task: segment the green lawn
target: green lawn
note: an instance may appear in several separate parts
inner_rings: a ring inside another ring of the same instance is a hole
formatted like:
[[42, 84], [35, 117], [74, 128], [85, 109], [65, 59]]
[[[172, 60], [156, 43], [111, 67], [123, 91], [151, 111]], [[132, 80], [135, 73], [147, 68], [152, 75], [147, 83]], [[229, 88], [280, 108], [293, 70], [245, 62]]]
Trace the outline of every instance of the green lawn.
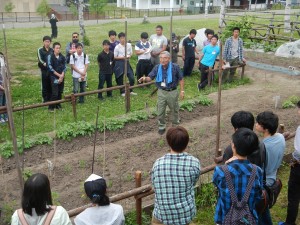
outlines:
[[[50, 29], [41, 27], [40, 28], [20, 29], [6, 29], [8, 55], [10, 70], [12, 74], [12, 97], [14, 106], [22, 106], [23, 102], [27, 105], [41, 102], [40, 73], [37, 66], [37, 50], [42, 44], [42, 36], [50, 34]], [[88, 80], [89, 90], [93, 90], [97, 89], [98, 83], [98, 67], [96, 61], [97, 56], [101, 49], [101, 44], [103, 40], [108, 38], [107, 35], [109, 30], [113, 29], [119, 32], [124, 31], [124, 23], [118, 22], [112, 22], [104, 25], [86, 26], [86, 33], [90, 40], [90, 46], [85, 46], [85, 52], [90, 56], [90, 66], [88, 72]], [[86, 103], [77, 107], [79, 120], [94, 121], [97, 107], [100, 106], [100, 116], [110, 117], [124, 114], [125, 110], [124, 102], [124, 98], [120, 97], [118, 91], [114, 91], [112, 99], [102, 102], [98, 101], [96, 95], [86, 97]], [[49, 114], [46, 107], [25, 111], [25, 134], [30, 136], [38, 134], [52, 131], [54, 126], [53, 119], [53, 114]], [[156, 97], [149, 97], [149, 93], [155, 88], [153, 86], [149, 89], [135, 89], [138, 95], [131, 98], [131, 112], [145, 108], [145, 101], [151, 107], [155, 107]], [[128, 39], [135, 41], [138, 40], [141, 32], [146, 31], [150, 34], [154, 33], [155, 24], [128, 23]], [[71, 33], [75, 31], [79, 31], [79, 27], [74, 26], [70, 27], [58, 27], [58, 39], [53, 41], [58, 41], [62, 44], [63, 54], [65, 54], [64, 50], [67, 43], [71, 38]], [[60, 128], [63, 124], [74, 121], [72, 114], [71, 105], [66, 103], [62, 112], [56, 113], [56, 128]], [[179, 20], [173, 22], [173, 30], [178, 35], [183, 35], [189, 32], [190, 29], [194, 28], [197, 21], [185, 20]], [[194, 98], [198, 93], [195, 85], [199, 78], [197, 70], [197, 76], [186, 79], [186, 99]], [[15, 112], [14, 117], [18, 137], [21, 135], [22, 112]], [[68, 69], [66, 77], [64, 94], [70, 94], [72, 90], [71, 75]], [[201, 21], [201, 27], [210, 27], [217, 30], [217, 19]], [[0, 126], [1, 133], [0, 142], [9, 138], [8, 130], [6, 126]], [[169, 22], [163, 22], [161, 23], [165, 28], [165, 33], [169, 34]], [[136, 65], [137, 59], [135, 55], [131, 60], [131, 64], [134, 70]], [[0, 51], [4, 51], [3, 37], [0, 40]]]

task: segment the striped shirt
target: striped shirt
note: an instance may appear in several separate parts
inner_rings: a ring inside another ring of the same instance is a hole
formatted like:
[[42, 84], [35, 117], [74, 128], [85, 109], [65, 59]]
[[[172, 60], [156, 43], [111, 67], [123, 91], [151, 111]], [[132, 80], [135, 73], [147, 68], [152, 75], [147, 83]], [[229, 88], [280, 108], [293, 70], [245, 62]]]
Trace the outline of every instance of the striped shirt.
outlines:
[[[225, 174], [219, 165], [215, 169], [213, 177], [213, 182], [218, 189], [219, 193], [215, 213], [214, 220], [216, 224], [221, 224], [225, 218], [226, 214], [228, 213], [232, 203], [231, 202], [230, 193], [226, 183]], [[246, 190], [249, 178], [250, 178], [253, 166], [248, 160], [235, 160], [228, 164], [228, 170], [230, 171], [233, 181], [234, 189], [240, 202]], [[256, 204], [261, 200], [262, 189], [263, 187], [262, 172], [261, 168], [257, 167], [256, 175], [254, 183], [248, 201], [249, 208], [253, 215], [258, 222], [258, 215], [255, 209]]]
[[[227, 61], [231, 59], [232, 59], [236, 58], [232, 56], [233, 41], [233, 37], [231, 37], [226, 40], [223, 55], [223, 60]], [[242, 61], [244, 57], [243, 56], [243, 42], [241, 38], [238, 38], [238, 47], [237, 49], [238, 53], [238, 57], [240, 61]]]
[[187, 153], [183, 152], [178, 154], [167, 154], [156, 160], [153, 166], [151, 179], [155, 192], [155, 204], [153, 214], [155, 218], [159, 220], [164, 224], [169, 225], [169, 224], [176, 225], [184, 225], [190, 223], [196, 214], [195, 198], [194, 193], [194, 186], [198, 180], [200, 175], [200, 163], [198, 159]]

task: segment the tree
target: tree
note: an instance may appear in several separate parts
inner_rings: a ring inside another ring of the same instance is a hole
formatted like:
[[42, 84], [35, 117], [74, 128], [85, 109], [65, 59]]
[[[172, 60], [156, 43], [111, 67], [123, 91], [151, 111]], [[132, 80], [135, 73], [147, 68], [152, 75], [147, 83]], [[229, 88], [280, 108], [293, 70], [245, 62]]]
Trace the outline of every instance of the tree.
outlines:
[[286, 0], [285, 11], [284, 22], [285, 20], [284, 25], [284, 29], [285, 27], [284, 32], [286, 33], [291, 32], [290, 16], [291, 12], [291, 0]]
[[12, 2], [10, 2], [4, 6], [6, 7], [4, 8], [5, 12], [9, 13], [13, 11], [12, 10], [16, 7], [15, 6]]
[[44, 28], [45, 26], [45, 18], [46, 18], [48, 14], [51, 10], [50, 6], [48, 4], [47, 0], [42, 0], [38, 6], [37, 9], [37, 13], [41, 16], [43, 17], [44, 23]]
[[225, 17], [225, 10], [226, 2], [225, 0], [221, 0], [220, 14], [219, 17], [219, 29], [221, 30], [225, 25], [224, 21]]
[[90, 0], [89, 3], [90, 7], [89, 8], [90, 12], [94, 13], [98, 13], [97, 14], [103, 11], [104, 6], [108, 5], [107, 4], [107, 0]]
[[78, 12], [78, 16], [80, 29], [80, 35], [84, 38], [85, 35], [84, 20], [83, 10], [84, 6], [84, 2], [83, 0], [79, 0]]

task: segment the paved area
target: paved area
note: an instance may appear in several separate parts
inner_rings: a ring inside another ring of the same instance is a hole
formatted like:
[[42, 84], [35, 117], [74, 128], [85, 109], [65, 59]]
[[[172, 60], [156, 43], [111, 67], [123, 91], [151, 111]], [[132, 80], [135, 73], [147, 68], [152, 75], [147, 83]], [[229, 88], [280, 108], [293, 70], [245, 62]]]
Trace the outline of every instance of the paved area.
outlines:
[[[44, 22], [40, 21], [42, 22], [14, 22], [16, 23], [9, 22], [5, 23], [5, 28], [23, 28], [42, 27], [44, 26]], [[188, 19], [192, 20], [196, 20], [199, 19], [199, 21], [208, 18], [219, 18], [221, 14], [217, 13], [215, 14], [209, 14], [207, 15], [203, 14], [191, 15], [187, 15], [173, 16], [173, 20], [178, 20], [183, 19], [188, 20]], [[112, 22], [122, 22], [126, 20], [124, 19], [103, 19], [101, 20], [85, 20], [85, 26], [100, 24], [104, 24]], [[166, 21], [170, 20], [170, 16], [167, 16], [163, 17], [149, 17], [148, 20], [152, 23], [160, 21]], [[79, 21], [60, 21], [58, 24], [59, 27], [69, 26], [73, 26], [79, 23], [77, 22]], [[144, 18], [128, 18], [127, 20], [129, 24], [130, 23], [142, 22]], [[285, 13], [284, 12], [284, 10], [280, 10], [272, 11], [268, 10], [267, 12]], [[243, 11], [241, 12], [236, 12], [230, 13], [235, 15], [239, 14], [243, 14], [248, 11]], [[299, 9], [294, 9], [296, 10], [291, 10], [292, 13], [299, 13]], [[47, 28], [51, 26], [50, 25], [47, 20], [45, 24]], [[260, 11], [256, 13], [263, 12], [264, 11]], [[1, 28], [2, 30], [2, 25]]]

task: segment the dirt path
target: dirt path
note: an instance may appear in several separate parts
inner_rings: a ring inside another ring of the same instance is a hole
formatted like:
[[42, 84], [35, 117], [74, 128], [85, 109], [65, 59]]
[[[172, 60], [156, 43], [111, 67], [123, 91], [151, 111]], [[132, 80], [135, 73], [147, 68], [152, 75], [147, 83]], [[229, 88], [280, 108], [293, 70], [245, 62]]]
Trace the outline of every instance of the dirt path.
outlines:
[[[148, 121], [126, 125], [124, 129], [114, 132], [107, 132], [105, 141], [106, 165], [107, 165], [103, 173], [104, 149], [103, 134], [98, 135], [96, 154], [95, 172], [107, 178], [110, 196], [130, 189], [134, 187], [134, 173], [137, 169], [142, 171], [144, 185], [150, 183], [150, 176], [149, 172], [155, 160], [165, 154], [168, 150], [164, 136], [157, 135], [157, 127], [155, 118]], [[275, 109], [274, 96], [280, 96], [281, 102], [291, 95], [300, 95], [299, 85], [300, 81], [299, 77], [294, 77], [287, 75], [265, 71], [247, 67], [246, 75], [252, 79], [252, 84], [243, 86], [222, 92], [221, 137], [220, 143], [223, 148], [229, 143], [233, 130], [230, 123], [230, 117], [237, 110], [250, 110], [254, 115], [265, 110], [273, 110], [279, 115], [280, 123], [284, 123], [287, 130], [294, 130], [298, 123], [295, 109]], [[55, 163], [54, 175], [50, 178], [53, 191], [59, 194], [58, 200], [68, 210], [86, 203], [83, 197], [83, 182], [91, 172], [91, 163], [93, 144], [92, 137], [81, 137], [70, 142], [58, 141], [57, 146], [58, 151]], [[216, 111], [217, 93], [208, 95], [215, 103], [209, 107], [198, 106], [192, 113], [181, 112], [182, 125], [188, 129], [191, 139], [189, 146], [189, 152], [200, 159], [202, 166], [206, 166], [212, 163], [215, 149], [216, 137]], [[0, 204], [14, 200], [19, 204], [17, 175], [14, 164], [14, 158], [4, 161], [3, 170], [5, 174], [1, 177], [0, 188]], [[46, 159], [53, 161], [53, 146], [38, 146], [25, 153], [25, 167], [33, 173], [38, 172], [48, 173]], [[127, 208], [133, 205], [129, 199], [120, 203]], [[292, 143], [289, 141], [287, 150], [292, 151]], [[280, 60], [279, 64], [286, 65], [287, 61]]]

